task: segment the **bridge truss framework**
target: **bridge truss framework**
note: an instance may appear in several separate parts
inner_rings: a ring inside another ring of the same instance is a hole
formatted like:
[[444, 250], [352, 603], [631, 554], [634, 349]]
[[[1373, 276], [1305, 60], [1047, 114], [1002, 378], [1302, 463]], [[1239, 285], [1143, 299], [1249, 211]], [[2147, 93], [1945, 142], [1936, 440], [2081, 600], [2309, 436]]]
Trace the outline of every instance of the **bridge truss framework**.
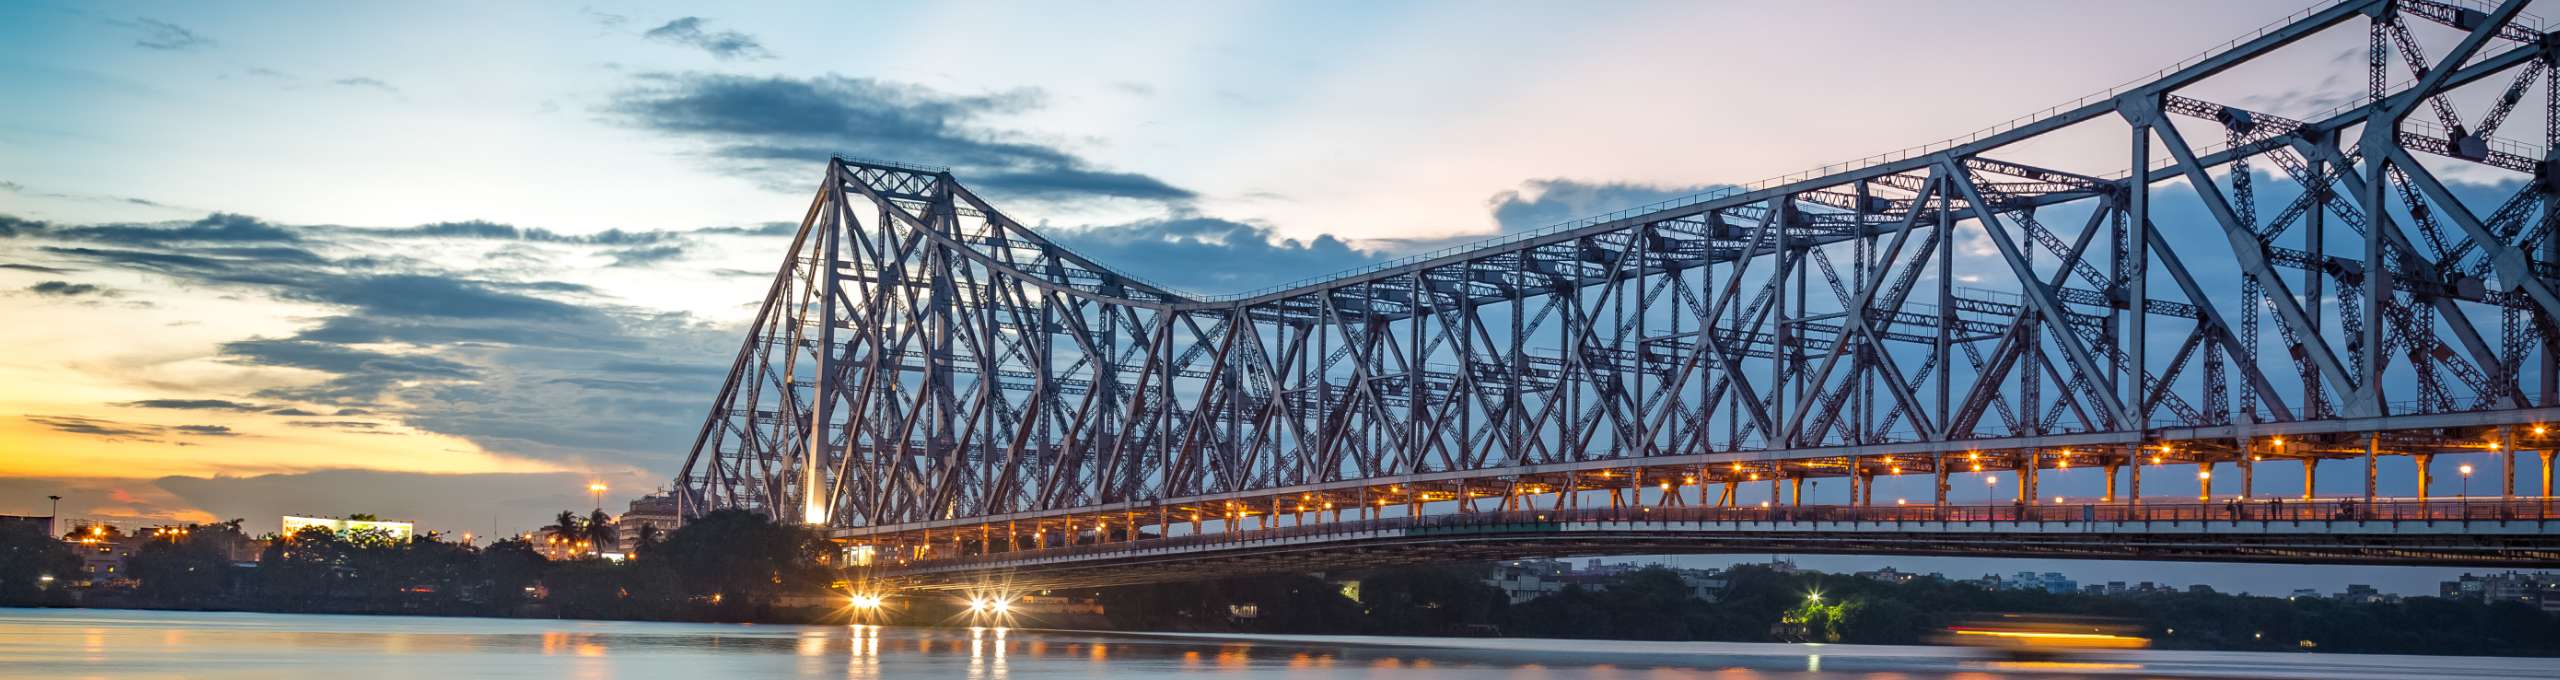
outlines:
[[[735, 507], [825, 526], [841, 539], [905, 562], [1010, 549], [1276, 523], [1282, 515], [1464, 512], [1654, 504], [1733, 505], [1743, 485], [1767, 483], [1776, 502], [1811, 478], [1849, 479], [1851, 504], [1871, 504], [1877, 477], [1932, 475], [1942, 505], [1953, 473], [2017, 470], [2017, 502], [2038, 503], [2038, 470], [2105, 468], [2105, 503], [2139, 502], [2145, 467], [2236, 465], [2247, 478], [2262, 461], [2301, 461], [2307, 472], [2322, 460], [2362, 459], [2367, 500], [2375, 496], [2378, 458], [2416, 456], [2421, 495], [2437, 453], [2499, 452], [2500, 496], [2517, 498], [2515, 457], [2539, 455], [2546, 498], [2560, 402], [2559, 332], [2560, 110], [2559, 39], [2520, 17], [2521, 0], [2485, 9], [2428, 0], [2353, 0], [2313, 10], [2147, 81], [1963, 140], [1266, 292], [1207, 298], [1126, 276], [1036, 234], [940, 169], [838, 157], [832, 160], [676, 482], [685, 514]], [[2366, 87], [2337, 109], [2299, 120], [2188, 96], [2188, 89], [2325, 32], [2361, 30], [2367, 44]], [[2123, 172], [2065, 170], [2016, 160], [2039, 140], [2091, 133], [2121, 140]], [[2448, 175], [2521, 177], [2490, 206]]]

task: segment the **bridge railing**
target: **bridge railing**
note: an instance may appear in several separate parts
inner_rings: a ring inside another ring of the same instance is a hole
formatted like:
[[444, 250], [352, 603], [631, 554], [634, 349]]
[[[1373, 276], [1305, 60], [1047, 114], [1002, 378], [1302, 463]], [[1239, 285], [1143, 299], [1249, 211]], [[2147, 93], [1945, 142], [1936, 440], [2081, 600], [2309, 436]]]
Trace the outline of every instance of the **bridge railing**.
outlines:
[[2553, 522], [2560, 519], [2560, 504], [2547, 497], [2461, 499], [2321, 499], [2308, 501], [2269, 499], [2173, 503], [2136, 503], [1847, 506], [1660, 506], [1502, 511], [1313, 522], [1298, 525], [1110, 541], [1068, 546], [935, 555], [890, 566], [945, 569], [1034, 560], [1172, 550], [1314, 538], [1363, 538], [1391, 532], [1398, 536], [1437, 533], [1532, 533], [1563, 530], [1568, 525], [1730, 524], [1823, 523], [1904, 524], [2110, 524], [2141, 523], [2316, 524]]

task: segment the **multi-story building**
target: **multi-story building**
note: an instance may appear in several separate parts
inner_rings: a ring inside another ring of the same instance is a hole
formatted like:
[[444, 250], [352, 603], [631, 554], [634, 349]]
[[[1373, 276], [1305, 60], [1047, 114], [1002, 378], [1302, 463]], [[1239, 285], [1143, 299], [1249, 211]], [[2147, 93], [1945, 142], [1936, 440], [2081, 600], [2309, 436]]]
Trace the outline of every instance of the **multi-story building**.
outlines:
[[676, 500], [672, 494], [662, 492], [631, 500], [626, 512], [614, 523], [618, 530], [620, 553], [635, 554], [645, 527], [655, 527], [661, 537], [672, 532], [682, 524]]

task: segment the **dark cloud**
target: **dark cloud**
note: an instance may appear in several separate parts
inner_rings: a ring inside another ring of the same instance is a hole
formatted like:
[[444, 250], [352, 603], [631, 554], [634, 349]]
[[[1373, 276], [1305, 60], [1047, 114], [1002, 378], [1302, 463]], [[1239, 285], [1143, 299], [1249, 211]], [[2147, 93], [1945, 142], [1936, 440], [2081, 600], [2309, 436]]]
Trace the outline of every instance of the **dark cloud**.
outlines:
[[245, 215], [215, 213], [193, 222], [160, 225], [120, 224], [58, 228], [52, 230], [52, 236], [60, 239], [129, 245], [140, 245], [174, 243], [236, 243], [245, 242], [290, 243], [300, 240], [298, 235], [289, 230]]
[[331, 84], [345, 87], [377, 89], [386, 92], [398, 92], [398, 88], [384, 81], [371, 77], [348, 77], [331, 81]]
[[1026, 89], [983, 95], [949, 95], [918, 86], [832, 75], [806, 79], [695, 73], [642, 75], [639, 85], [619, 93], [607, 111], [636, 127], [713, 142], [713, 157], [768, 175], [779, 185], [799, 186], [811, 168], [834, 153], [874, 158], [910, 160], [952, 166], [973, 187], [1007, 198], [1058, 200], [1111, 197], [1175, 203], [1186, 202], [1195, 194], [1148, 175], [1100, 170], [1070, 151], [977, 126], [984, 117], [1034, 110], [1043, 104], [1042, 92]]
[[1182, 290], [1201, 293], [1240, 292], [1380, 262], [1383, 256], [1356, 249], [1329, 234], [1307, 241], [1277, 238], [1269, 227], [1207, 217], [1188, 216], [1143, 221], [1119, 225], [1047, 231], [1052, 238], [1116, 270]]
[[724, 30], [716, 31], [704, 29], [708, 21], [699, 17], [688, 16], [673, 20], [645, 32], [643, 36], [648, 39], [701, 49], [717, 58], [725, 60], [752, 60], [772, 58], [772, 54], [752, 36], [741, 32]]
[[148, 439], [170, 435], [227, 437], [237, 435], [229, 427], [217, 425], [187, 425], [167, 426], [151, 424], [131, 423], [86, 417], [66, 416], [27, 415], [21, 417], [27, 421], [60, 432], [116, 440]]
[[473, 373], [467, 365], [430, 356], [408, 356], [356, 349], [328, 343], [281, 339], [253, 339], [227, 343], [222, 346], [223, 356], [239, 363], [307, 369], [338, 374], [372, 374], [411, 378], [469, 378]]
[[40, 416], [30, 415], [21, 417], [27, 421], [61, 432], [99, 437], [122, 438], [145, 436], [158, 434], [159, 430], [156, 426], [130, 424], [98, 419], [68, 416]]
[[393, 274], [389, 275], [338, 277], [325, 287], [290, 291], [286, 297], [351, 306], [370, 314], [397, 317], [421, 316], [469, 319], [577, 319], [593, 314], [591, 310], [552, 300], [500, 290], [486, 283], [428, 274]]
[[137, 18], [133, 24], [142, 30], [144, 35], [136, 40], [135, 46], [156, 50], [175, 51], [191, 50], [212, 45], [214, 41], [201, 36], [186, 28], [167, 22], [146, 18]]
[[57, 297], [105, 296], [114, 296], [114, 291], [90, 284], [82, 284], [56, 280], [39, 282], [27, 289], [37, 295]]
[[[0, 214], [0, 238], [15, 238], [21, 236], [33, 236], [41, 234], [48, 230], [49, 225], [44, 222], [25, 219], [9, 215]], [[15, 191], [20, 188], [12, 182], [5, 186], [10, 190]]]
[[340, 408], [331, 415], [343, 417], [371, 415], [372, 412], [365, 409], [353, 408]]
[[636, 267], [653, 265], [682, 257], [686, 251], [682, 245], [665, 245], [629, 248], [606, 252], [613, 260], [612, 267]]
[[152, 399], [121, 403], [125, 407], [185, 410], [214, 410], [244, 412], [252, 412], [265, 410], [269, 407], [249, 403], [219, 399]]
[[567, 235], [540, 228], [524, 228], [506, 224], [474, 220], [470, 221], [433, 223], [403, 228], [340, 228], [343, 232], [361, 235], [394, 238], [420, 238], [469, 239], [591, 245], [627, 246], [653, 244], [677, 240], [684, 237], [685, 232], [667, 231], [629, 231], [613, 229], [587, 235]]
[[15, 270], [49, 274], [57, 274], [70, 273], [78, 270], [45, 266], [15, 263], [0, 263], [0, 269]]
[[266, 412], [271, 415], [294, 417], [306, 417], [315, 416], [319, 414], [310, 411], [298, 408], [287, 407], [273, 409]]

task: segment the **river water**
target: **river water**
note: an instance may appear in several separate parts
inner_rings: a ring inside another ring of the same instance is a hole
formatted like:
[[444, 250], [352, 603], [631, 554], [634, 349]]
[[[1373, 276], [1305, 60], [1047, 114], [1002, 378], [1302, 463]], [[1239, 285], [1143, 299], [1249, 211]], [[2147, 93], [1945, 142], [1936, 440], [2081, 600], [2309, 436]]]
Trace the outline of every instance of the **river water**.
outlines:
[[1545, 679], [1806, 678], [2209, 677], [2386, 678], [2432, 677], [2547, 678], [2560, 674], [2560, 659], [2142, 651], [2061, 661], [2015, 662], [1987, 658], [1956, 648], [1930, 647], [1318, 636], [1148, 635], [1021, 629], [927, 629], [862, 626], [798, 626], [0, 608], [0, 678], [402, 679], [511, 678], [569, 679], [892, 678], [1148, 678], [1195, 674], [1235, 678], [1496, 678]]

